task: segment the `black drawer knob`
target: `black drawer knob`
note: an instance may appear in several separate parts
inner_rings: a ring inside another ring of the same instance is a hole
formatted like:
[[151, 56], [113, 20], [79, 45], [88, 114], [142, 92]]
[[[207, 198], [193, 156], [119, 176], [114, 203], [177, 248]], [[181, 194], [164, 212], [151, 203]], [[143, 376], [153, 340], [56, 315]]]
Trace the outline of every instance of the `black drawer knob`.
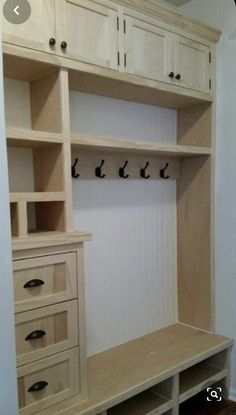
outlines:
[[36, 383], [31, 386], [28, 390], [28, 392], [38, 392], [44, 389], [48, 386], [48, 383], [45, 381], [40, 381]]
[[66, 41], [62, 41], [61, 44], [61, 48], [65, 50], [67, 47], [67, 42]]
[[42, 330], [37, 330], [33, 332], [28, 335], [25, 339], [27, 341], [35, 340], [41, 338], [46, 335], [46, 332]]
[[56, 44], [56, 39], [52, 37], [52, 38], [49, 39], [49, 45], [51, 46], [55, 46]]
[[169, 75], [170, 78], [174, 78], [175, 75], [174, 72], [170, 72]]
[[179, 74], [178, 74], [174, 77], [178, 80], [182, 79], [181, 78], [181, 75]]
[[44, 281], [43, 281], [39, 279], [35, 279], [28, 281], [24, 286], [24, 288], [33, 288], [38, 287], [44, 285]]

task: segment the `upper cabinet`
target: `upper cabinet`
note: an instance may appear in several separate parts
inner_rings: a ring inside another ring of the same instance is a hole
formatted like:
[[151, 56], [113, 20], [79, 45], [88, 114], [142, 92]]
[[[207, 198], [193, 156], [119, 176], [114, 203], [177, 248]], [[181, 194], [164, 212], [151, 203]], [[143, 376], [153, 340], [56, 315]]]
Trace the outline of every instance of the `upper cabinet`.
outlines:
[[112, 69], [118, 69], [118, 44], [117, 21], [118, 16], [117, 12], [114, 8], [110, 8], [89, 0], [56, 0], [56, 26], [57, 38], [59, 42], [58, 53], [65, 57]]
[[142, 19], [134, 18], [129, 15], [124, 15], [124, 30], [125, 52], [124, 66], [126, 72], [132, 74], [144, 77], [150, 79], [156, 80], [202, 92], [209, 93], [210, 87], [210, 47], [200, 42], [179, 35], [153, 24], [153, 19], [146, 18], [146, 22]]
[[169, 81], [168, 74], [168, 69], [171, 65], [171, 36], [169, 32], [157, 26], [132, 17], [127, 16], [124, 20], [125, 48], [125, 60], [124, 64], [126, 72], [136, 75], [155, 80], [167, 82]]
[[211, 87], [210, 73], [211, 55], [210, 47], [199, 42], [194, 41], [184, 37], [175, 35], [174, 40], [176, 49], [175, 68], [175, 73], [180, 86], [182, 86], [196, 90], [204, 92], [208, 92]]
[[12, 24], [3, 16], [2, 22], [3, 30], [3, 41], [13, 44], [45, 52], [55, 53], [55, 45], [56, 41], [55, 36], [55, 0], [30, 0], [31, 12], [30, 17], [23, 24]]
[[[199, 25], [192, 22], [179, 25], [173, 17], [173, 24], [165, 22], [158, 18], [149, 16], [131, 7], [130, 9], [122, 6], [122, 1], [117, 3], [107, 0], [30, 0], [31, 8], [31, 16], [25, 23], [17, 25], [11, 24], [4, 18], [3, 25], [3, 38], [5, 42], [49, 53], [53, 53], [58, 56], [137, 76], [150, 80], [162, 82], [168, 85], [185, 88], [193, 91], [209, 94], [211, 89], [211, 64], [212, 44], [219, 35], [211, 29], [200, 25], [202, 33], [199, 29]], [[213, 41], [208, 40], [212, 36]]]

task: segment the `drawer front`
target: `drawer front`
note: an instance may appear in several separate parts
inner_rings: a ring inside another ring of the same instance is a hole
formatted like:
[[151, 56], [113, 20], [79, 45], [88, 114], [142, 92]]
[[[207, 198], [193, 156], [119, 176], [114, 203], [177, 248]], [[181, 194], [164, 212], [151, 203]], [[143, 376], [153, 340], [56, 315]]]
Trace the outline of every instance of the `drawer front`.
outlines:
[[17, 364], [22, 365], [71, 348], [78, 345], [78, 325], [77, 300], [73, 300], [68, 302], [45, 307], [39, 309], [17, 314], [15, 318], [16, 328], [16, 344]]
[[76, 348], [69, 351], [61, 353], [52, 357], [40, 360], [32, 364], [23, 366], [18, 369], [18, 388], [20, 415], [31, 415], [52, 405], [78, 394], [80, 390], [79, 377], [79, 349]]
[[66, 254], [49, 255], [49, 256], [33, 258], [24, 260], [19, 260], [13, 261], [14, 279], [14, 286], [15, 308], [16, 313], [68, 300], [77, 297], [76, 259], [76, 253], [64, 253]]

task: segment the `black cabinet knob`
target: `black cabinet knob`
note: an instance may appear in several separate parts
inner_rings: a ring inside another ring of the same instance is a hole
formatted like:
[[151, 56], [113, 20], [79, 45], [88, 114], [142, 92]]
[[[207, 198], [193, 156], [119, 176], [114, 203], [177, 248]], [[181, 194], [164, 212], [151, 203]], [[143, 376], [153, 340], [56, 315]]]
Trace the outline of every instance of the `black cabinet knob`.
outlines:
[[31, 386], [28, 390], [28, 392], [38, 392], [42, 390], [47, 386], [48, 386], [48, 383], [45, 381], [40, 381], [36, 383]]
[[27, 341], [37, 340], [37, 339], [41, 338], [46, 335], [46, 332], [42, 330], [37, 330], [33, 332], [28, 335], [25, 339]]
[[174, 77], [178, 80], [182, 79], [181, 78], [181, 75], [179, 74], [178, 74]]
[[66, 49], [67, 47], [67, 42], [66, 41], [62, 41], [61, 43], [61, 47], [62, 49]]
[[52, 37], [52, 38], [49, 39], [49, 45], [51, 46], [55, 46], [56, 44], [56, 39]]
[[174, 78], [175, 75], [174, 72], [170, 72], [169, 75], [170, 78]]
[[25, 290], [27, 288], [33, 288], [38, 287], [44, 285], [44, 281], [43, 281], [39, 279], [35, 279], [28, 281], [24, 286]]

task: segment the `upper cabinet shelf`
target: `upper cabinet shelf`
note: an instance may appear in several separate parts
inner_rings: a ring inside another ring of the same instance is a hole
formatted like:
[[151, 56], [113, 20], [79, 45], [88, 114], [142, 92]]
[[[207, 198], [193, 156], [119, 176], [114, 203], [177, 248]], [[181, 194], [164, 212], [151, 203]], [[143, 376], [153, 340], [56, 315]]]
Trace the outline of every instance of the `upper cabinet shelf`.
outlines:
[[[72, 2], [68, 0], [48, 0], [35, 2], [31, 1], [32, 13], [27, 22], [20, 27], [12, 25], [3, 18], [3, 41], [7, 44], [22, 46], [32, 51], [47, 52], [45, 61], [59, 66], [63, 66], [83, 72], [106, 77], [109, 70], [113, 74], [120, 74], [120, 79], [128, 83], [132, 82], [131, 75], [140, 80], [137, 84], [141, 85], [152, 81], [163, 84], [163, 88], [175, 88], [176, 94], [181, 88], [187, 96], [199, 97], [200, 93], [206, 98], [211, 96], [214, 83], [214, 44], [219, 36], [219, 32], [206, 26], [194, 22], [187, 18], [185, 26], [181, 23], [181, 14], [171, 12], [168, 8], [164, 17], [163, 6], [161, 8], [163, 17], [160, 13], [158, 18], [158, 5], [151, 18], [149, 7], [144, 0], [138, 3], [144, 7], [136, 9], [134, 2], [117, 1], [117, 3], [107, 0], [76, 0]], [[81, 67], [75, 67], [76, 62], [86, 65]], [[38, 52], [36, 60], [41, 60], [42, 56]], [[158, 83], [153, 87], [158, 89]]]

